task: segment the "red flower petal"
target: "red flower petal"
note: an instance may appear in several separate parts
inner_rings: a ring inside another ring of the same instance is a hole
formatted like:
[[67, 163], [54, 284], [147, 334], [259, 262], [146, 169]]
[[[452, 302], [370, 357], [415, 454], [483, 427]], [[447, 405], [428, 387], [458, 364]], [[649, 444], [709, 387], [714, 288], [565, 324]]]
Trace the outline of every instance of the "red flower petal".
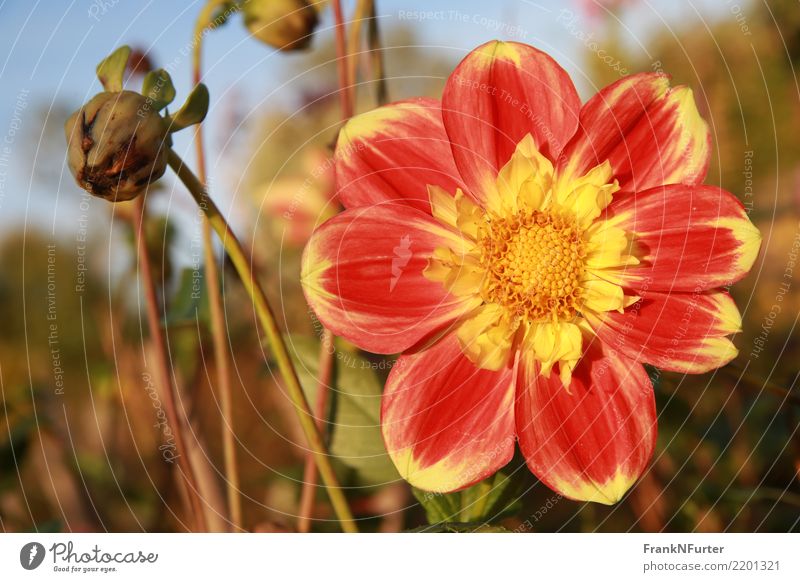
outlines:
[[393, 353], [403, 351], [463, 312], [467, 307], [464, 300], [451, 296], [440, 283], [429, 281], [422, 273], [434, 249], [445, 244], [444, 239], [449, 237], [451, 246], [456, 235], [440, 226], [431, 216], [402, 203], [396, 202], [348, 210], [334, 217], [315, 231], [304, 252], [301, 277], [307, 301], [324, 325], [336, 334], [369, 351], [380, 353]]
[[570, 387], [566, 389], [555, 372], [548, 379], [538, 373], [539, 364], [523, 355], [520, 361], [517, 384], [516, 423], [520, 448], [531, 471], [550, 488], [571, 499], [609, 504], [616, 503], [642, 474], [650, 460], [655, 446], [657, 427], [654, 395], [651, 383], [642, 365], [595, 344], [589, 346], [574, 371]]
[[416, 98], [387, 105], [352, 118], [341, 130], [336, 148], [336, 179], [339, 197], [346, 208], [371, 205], [390, 200], [399, 200], [430, 213], [427, 184], [437, 185], [452, 194], [462, 185], [452, 156], [450, 144], [442, 123], [440, 101], [427, 98]]
[[443, 492], [454, 491], [471, 485], [489, 476], [510, 461], [514, 450], [513, 402], [514, 395], [513, 372], [509, 367], [494, 372], [478, 368], [462, 353], [458, 340], [451, 333], [435, 345], [417, 354], [400, 356], [390, 374], [383, 397], [381, 425], [387, 450], [401, 475], [414, 486], [431, 491]]
[[727, 336], [741, 330], [741, 317], [732, 299], [727, 293], [716, 291], [688, 294], [683, 293], [669, 294], [653, 291], [639, 292], [643, 299], [626, 309], [624, 313], [608, 312], [599, 314], [585, 313], [585, 317], [599, 338], [606, 344], [638, 361], [651, 364], [665, 370], [687, 373], [703, 373], [727, 364], [736, 356], [737, 350]]
[[621, 278], [626, 286], [661, 291], [699, 291], [728, 285], [743, 278], [750, 270], [758, 254], [761, 238], [758, 230], [750, 221], [742, 205], [732, 194], [713, 186], [670, 185], [655, 188], [629, 196], [616, 199], [608, 208], [610, 221], [633, 234], [640, 264], [627, 270]]
[[669, 88], [668, 76], [648, 73], [626, 77], [603, 89], [584, 105], [580, 114], [580, 126], [575, 136], [566, 147], [560, 160], [563, 173], [577, 177], [608, 159], [623, 191], [636, 191], [671, 183], [698, 184], [705, 178], [710, 158], [710, 135], [708, 127], [699, 114], [691, 90], [686, 87]]
[[443, 94], [442, 109], [444, 124], [453, 146], [453, 154], [462, 177], [476, 198], [481, 199], [493, 188], [498, 171], [510, 158], [518, 143], [530, 132], [541, 153], [554, 161], [577, 127], [580, 101], [573, 84], [566, 72], [547, 54], [521, 43], [492, 41], [472, 51], [458, 66], [448, 80]]

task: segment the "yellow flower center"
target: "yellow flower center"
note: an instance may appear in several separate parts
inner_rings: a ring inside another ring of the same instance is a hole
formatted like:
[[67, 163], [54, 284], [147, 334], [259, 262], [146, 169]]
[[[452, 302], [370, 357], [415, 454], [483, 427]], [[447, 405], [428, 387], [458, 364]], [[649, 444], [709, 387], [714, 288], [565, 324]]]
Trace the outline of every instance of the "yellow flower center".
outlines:
[[585, 317], [615, 310], [620, 312], [638, 298], [626, 295], [621, 283], [623, 270], [638, 263], [629, 237], [614, 217], [602, 216], [618, 187], [608, 160], [580, 175], [568, 166], [558, 173], [551, 162], [539, 153], [531, 136], [526, 136], [517, 146], [515, 153], [499, 172], [494, 183], [487, 183], [480, 205], [459, 190], [453, 195], [435, 186], [428, 186], [432, 214], [450, 233], [432, 254], [424, 275], [430, 280], [439, 282], [454, 295], [464, 298], [464, 314], [455, 333], [466, 356], [480, 368], [497, 370], [513, 361], [513, 351], [518, 349], [526, 362], [538, 362], [537, 372], [547, 377], [555, 366], [564, 385], [569, 385], [571, 374], [582, 353], [584, 333], [590, 333]]
[[572, 319], [579, 308], [581, 281], [585, 271], [584, 261], [586, 250], [581, 230], [573, 218], [537, 210], [527, 213], [492, 220], [480, 229], [478, 242], [481, 263], [486, 273], [482, 294], [485, 302], [503, 305], [513, 316], [529, 321]]

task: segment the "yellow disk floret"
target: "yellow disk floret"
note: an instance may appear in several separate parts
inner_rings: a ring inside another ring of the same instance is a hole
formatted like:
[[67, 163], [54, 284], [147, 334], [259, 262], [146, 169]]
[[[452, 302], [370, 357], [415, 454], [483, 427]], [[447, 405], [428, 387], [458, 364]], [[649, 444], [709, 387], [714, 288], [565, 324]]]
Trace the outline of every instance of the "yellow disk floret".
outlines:
[[502, 305], [517, 316], [531, 322], [572, 318], [579, 308], [580, 286], [585, 270], [585, 244], [580, 230], [572, 218], [535, 210], [529, 213], [493, 220], [485, 224], [479, 234], [480, 261], [485, 270], [484, 286], [482, 292], [485, 301]]

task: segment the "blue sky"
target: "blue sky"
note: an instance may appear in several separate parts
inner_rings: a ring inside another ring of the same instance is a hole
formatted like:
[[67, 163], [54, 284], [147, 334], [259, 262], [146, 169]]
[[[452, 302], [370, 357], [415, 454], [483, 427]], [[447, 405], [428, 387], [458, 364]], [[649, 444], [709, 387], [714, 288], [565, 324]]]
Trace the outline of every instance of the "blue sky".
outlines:
[[[0, 145], [0, 224], [5, 230], [24, 221], [48, 228], [75, 223], [61, 218], [74, 216], [79, 202], [78, 190], [63, 168], [63, 143], [51, 138], [43, 147], [38, 112], [58, 106], [76, 108], [100, 89], [93, 72], [97, 61], [124, 42], [151, 49], [158, 65], [172, 64], [180, 101], [189, 87], [189, 57], [186, 51], [201, 1], [127, 0], [0, 0], [0, 140], [11, 137], [4, 154]], [[571, 73], [585, 96], [592, 91], [582, 81], [581, 64], [585, 54], [581, 40], [564, 26], [564, 9], [580, 14], [576, 1], [541, 0], [537, 2], [509, 0], [423, 2], [419, 0], [377, 0], [384, 30], [400, 22], [414, 27], [420, 42], [457, 59], [479, 43], [496, 37], [529, 42], [549, 52]], [[205, 39], [207, 82], [212, 93], [211, 132], [218, 97], [233, 88], [250, 103], [261, 102], [266, 78], [278, 86], [288, 78], [286, 65], [295, 57], [277, 54], [249, 38], [238, 17]], [[622, 11], [629, 51], [645, 51], [648, 34], [654, 27], [675, 26], [696, 18], [733, 18], [729, 0], [648, 0]], [[62, 177], [56, 191], [30, 176], [43, 172]], [[270, 98], [287, 102], [295, 93], [296, 87], [289, 83]], [[582, 15], [572, 29], [589, 34], [597, 24]], [[331, 35], [329, 10], [319, 35]], [[186, 137], [178, 136], [176, 148], [187, 148]], [[419, 11], [440, 12], [423, 19]], [[412, 70], [388, 74], [413, 74]]]

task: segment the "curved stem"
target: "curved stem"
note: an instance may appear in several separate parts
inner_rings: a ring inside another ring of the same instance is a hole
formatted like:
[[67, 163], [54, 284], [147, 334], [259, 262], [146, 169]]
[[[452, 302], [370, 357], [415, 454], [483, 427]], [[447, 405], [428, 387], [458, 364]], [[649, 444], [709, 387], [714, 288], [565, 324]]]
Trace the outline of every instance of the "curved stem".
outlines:
[[179, 472], [184, 479], [191, 506], [190, 514], [194, 515], [197, 531], [206, 531], [207, 527], [203, 505], [184, 438], [181, 420], [177, 413], [177, 388], [173, 382], [168, 363], [166, 344], [162, 328], [158, 300], [152, 274], [148, 250], [146, 244], [146, 238], [143, 230], [145, 209], [144, 196], [136, 198], [133, 216], [133, 225], [140, 266], [140, 270], [145, 298], [148, 323], [153, 344], [157, 371], [165, 399], [165, 411], [178, 449], [177, 460]]
[[[231, 376], [223, 304], [219, 283], [219, 277], [214, 250], [211, 227], [204, 214], [202, 230], [207, 289], [209, 300], [212, 340], [217, 372], [217, 381], [219, 386], [220, 404], [223, 420], [221, 428], [224, 460], [226, 489], [229, 517], [234, 529], [242, 529], [242, 511], [233, 422]], [[203, 8], [198, 16], [194, 32], [195, 38], [192, 68], [193, 83], [196, 87], [202, 80], [202, 45], [206, 30], [210, 24], [214, 9], [223, 4], [218, 0], [211, 0]], [[201, 183], [206, 184], [207, 180], [203, 132], [203, 123], [196, 125], [195, 141], [198, 177]]]
[[344, 531], [356, 533], [357, 529], [342, 490], [339, 485], [324, 443], [308, 404], [275, 317], [263, 290], [253, 274], [252, 265], [243, 248], [214, 202], [209, 198], [201, 183], [175, 152], [170, 149], [168, 161], [170, 165], [187, 188], [219, 237], [242, 281], [244, 288], [252, 300], [258, 318], [263, 328], [284, 381], [289, 396], [295, 408], [301, 425], [313, 454], [335, 512]]

